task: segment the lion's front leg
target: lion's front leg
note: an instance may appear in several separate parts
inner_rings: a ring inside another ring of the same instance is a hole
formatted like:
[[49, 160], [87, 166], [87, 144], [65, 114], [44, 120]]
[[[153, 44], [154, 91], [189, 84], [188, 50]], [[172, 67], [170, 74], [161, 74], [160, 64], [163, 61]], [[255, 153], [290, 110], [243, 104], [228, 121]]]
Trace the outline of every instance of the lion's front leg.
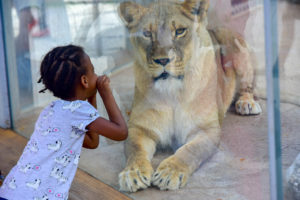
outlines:
[[175, 190], [180, 188], [186, 185], [187, 181], [191, 174], [191, 172], [187, 164], [182, 162], [176, 155], [173, 155], [162, 161], [154, 174], [152, 178], [152, 183], [158, 187], [162, 190], [167, 190], [167, 189], [171, 190]]
[[220, 129], [211, 129], [204, 132], [199, 132], [197, 136], [176, 151], [175, 154], [162, 161], [155, 172], [152, 177], [152, 183], [158, 187], [162, 190], [175, 190], [180, 188], [186, 185], [188, 179], [191, 175], [200, 165], [204, 161], [208, 158], [214, 153], [218, 146], [220, 138]]
[[129, 131], [129, 135], [128, 140], [125, 147], [127, 158], [127, 164], [125, 168], [119, 175], [119, 179], [120, 191], [135, 192], [140, 189], [144, 189], [151, 185], [151, 177], [153, 173], [153, 169], [150, 162], [152, 158], [155, 151], [156, 145], [153, 139], [150, 138], [140, 130], [137, 128], [130, 128]]

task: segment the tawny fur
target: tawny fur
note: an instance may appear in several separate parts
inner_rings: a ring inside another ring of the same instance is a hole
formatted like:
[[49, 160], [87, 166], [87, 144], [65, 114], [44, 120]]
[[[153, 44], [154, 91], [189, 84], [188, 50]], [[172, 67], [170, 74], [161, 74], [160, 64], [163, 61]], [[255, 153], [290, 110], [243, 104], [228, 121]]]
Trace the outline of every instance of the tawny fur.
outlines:
[[[132, 192], [147, 188], [151, 183], [163, 190], [169, 189], [174, 190], [186, 185], [188, 179], [195, 170], [217, 150], [220, 139], [220, 129], [225, 114], [232, 102], [236, 92], [237, 81], [239, 81], [238, 99], [236, 105], [236, 112], [243, 115], [259, 114], [261, 110], [258, 103], [254, 101], [252, 92], [253, 86], [253, 69], [248, 49], [245, 42], [240, 36], [225, 29], [207, 30], [206, 25], [207, 21], [206, 14], [208, 7], [208, 0], [187, 0], [182, 3], [178, 2], [174, 1], [158, 1], [146, 7], [130, 2], [121, 3], [119, 7], [119, 14], [128, 28], [136, 56], [134, 68], [135, 76], [135, 90], [133, 106], [129, 122], [129, 136], [125, 146], [127, 164], [125, 168], [119, 175], [120, 190]], [[174, 147], [175, 153], [160, 163], [155, 172], [151, 165], [151, 160], [158, 145]], [[158, 59], [169, 58], [169, 63], [165, 64], [157, 63]], [[169, 76], [164, 78], [159, 78], [163, 72], [167, 72]]]

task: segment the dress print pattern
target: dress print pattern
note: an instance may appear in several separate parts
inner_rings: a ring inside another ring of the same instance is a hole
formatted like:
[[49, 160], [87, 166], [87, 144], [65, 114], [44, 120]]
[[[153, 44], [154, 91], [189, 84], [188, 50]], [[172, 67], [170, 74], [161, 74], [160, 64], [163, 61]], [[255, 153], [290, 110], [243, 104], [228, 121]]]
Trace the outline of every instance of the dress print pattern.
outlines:
[[7, 176], [0, 190], [0, 196], [12, 200], [26, 199], [41, 200], [67, 200], [70, 187], [78, 166], [84, 137], [86, 130], [86, 126], [99, 117], [97, 110], [87, 102], [79, 100], [70, 102], [71, 101], [58, 100], [53, 102], [42, 111], [36, 123], [35, 129], [20, 158], [16, 166], [10, 172]]
[[68, 110], [69, 110], [73, 113], [76, 109], [80, 108], [81, 104], [80, 102], [70, 102], [72, 103], [63, 106], [63, 109]]
[[17, 187], [15, 178], [13, 178], [9, 181], [8, 186], [9, 188], [13, 190], [15, 190]]

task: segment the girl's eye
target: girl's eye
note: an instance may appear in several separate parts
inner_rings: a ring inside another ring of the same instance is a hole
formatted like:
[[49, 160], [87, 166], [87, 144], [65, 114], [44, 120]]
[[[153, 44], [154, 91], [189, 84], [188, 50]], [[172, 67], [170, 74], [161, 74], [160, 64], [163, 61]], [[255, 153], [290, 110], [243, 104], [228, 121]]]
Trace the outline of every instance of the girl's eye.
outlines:
[[175, 32], [176, 36], [176, 37], [180, 37], [184, 36], [186, 32], [186, 28], [180, 28], [175, 30], [177, 31]]
[[149, 31], [145, 30], [144, 32], [143, 30], [143, 35], [146, 37], [152, 37], [152, 33]]

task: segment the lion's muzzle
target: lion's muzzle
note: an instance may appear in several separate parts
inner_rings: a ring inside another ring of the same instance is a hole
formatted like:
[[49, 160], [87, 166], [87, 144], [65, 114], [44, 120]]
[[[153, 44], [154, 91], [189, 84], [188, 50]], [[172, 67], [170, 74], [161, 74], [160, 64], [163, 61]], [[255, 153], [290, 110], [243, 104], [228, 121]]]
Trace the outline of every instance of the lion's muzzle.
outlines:
[[154, 78], [154, 82], [155, 81], [162, 79], [164, 80], [168, 78], [170, 75], [169, 73], [164, 71], [164, 72], [159, 75], [159, 76]]
[[155, 63], [160, 65], [165, 66], [170, 62], [170, 59], [168, 58], [163, 58], [161, 59], [154, 59], [154, 61]]
[[165, 71], [164, 72], [159, 75], [160, 76], [154, 77], [154, 82], [160, 80], [165, 80], [169, 78], [170, 77], [180, 80], [182, 80], [184, 77], [184, 75], [180, 75], [176, 76], [172, 75], [169, 73]]

